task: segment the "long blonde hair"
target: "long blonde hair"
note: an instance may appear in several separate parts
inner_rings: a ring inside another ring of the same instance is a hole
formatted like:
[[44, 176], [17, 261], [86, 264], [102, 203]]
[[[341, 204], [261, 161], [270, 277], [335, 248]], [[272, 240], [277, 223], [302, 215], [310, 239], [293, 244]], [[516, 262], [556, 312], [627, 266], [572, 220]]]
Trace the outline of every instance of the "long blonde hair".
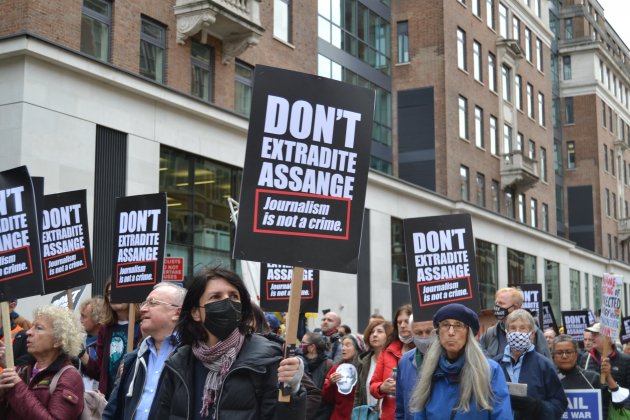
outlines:
[[[493, 406], [494, 395], [490, 385], [490, 365], [474, 337], [472, 330], [468, 328], [466, 345], [464, 351], [465, 361], [459, 376], [459, 399], [453, 410], [467, 412], [469, 411], [472, 398], [480, 410], [491, 410]], [[421, 377], [413, 392], [410, 404], [411, 412], [418, 412], [423, 410], [431, 398], [433, 378], [441, 356], [445, 353], [439, 339], [440, 335], [427, 352], [422, 366]]]

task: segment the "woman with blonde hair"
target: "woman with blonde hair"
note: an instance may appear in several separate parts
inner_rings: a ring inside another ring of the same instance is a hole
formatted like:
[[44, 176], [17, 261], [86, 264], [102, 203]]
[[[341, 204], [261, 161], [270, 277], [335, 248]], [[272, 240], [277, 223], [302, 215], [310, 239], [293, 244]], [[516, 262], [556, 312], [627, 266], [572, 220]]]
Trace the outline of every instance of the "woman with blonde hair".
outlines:
[[454, 303], [442, 307], [434, 314], [433, 323], [438, 331], [438, 338], [426, 353], [422, 368], [420, 380], [413, 393], [411, 401], [411, 411], [416, 413], [413, 420], [434, 419], [511, 419], [512, 415], [507, 384], [499, 366], [496, 362], [486, 359], [475, 337], [479, 329], [479, 321], [476, 312], [460, 304]]
[[[14, 368], [5, 368], [0, 375], [0, 418], [9, 420], [14, 419], [36, 419], [55, 418], [72, 420], [79, 418], [83, 410], [84, 404], [83, 396], [84, 388], [81, 376], [71, 363], [71, 359], [80, 352], [83, 341], [83, 329], [78, 320], [67, 309], [54, 306], [44, 306], [35, 310], [32, 326], [27, 332], [27, 351], [36, 359], [31, 363]], [[0, 360], [4, 366], [4, 344], [0, 344]], [[54, 390], [49, 387], [54, 378], [58, 379]]]

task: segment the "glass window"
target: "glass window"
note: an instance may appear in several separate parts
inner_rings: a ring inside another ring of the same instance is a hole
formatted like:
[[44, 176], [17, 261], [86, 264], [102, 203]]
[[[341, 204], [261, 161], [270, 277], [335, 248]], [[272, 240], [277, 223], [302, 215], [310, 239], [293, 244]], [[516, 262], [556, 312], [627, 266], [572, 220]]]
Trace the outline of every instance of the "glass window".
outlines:
[[584, 273], [584, 282], [585, 302], [585, 306], [587, 307], [591, 307], [590, 304], [590, 290], [591, 290], [589, 286], [589, 275], [586, 273]]
[[531, 138], [528, 143], [529, 148], [528, 153], [529, 158], [533, 160], [535, 160], [536, 156], [536, 147], [535, 143]]
[[516, 145], [515, 150], [518, 151], [523, 151], [523, 147], [524, 137], [522, 133], [518, 132], [516, 138]]
[[504, 192], [504, 203], [505, 215], [510, 218], [513, 219], [515, 218], [514, 199], [514, 194], [513, 190], [508, 188]]
[[397, 23], [397, 33], [398, 63], [409, 63], [409, 40], [408, 25], [408, 21], [401, 21]]
[[542, 147], [541, 146], [540, 155], [540, 169], [541, 179], [545, 182], [549, 181], [548, 180], [547, 175], [547, 158], [546, 149]]
[[592, 277], [593, 295], [593, 308], [597, 308], [597, 309], [601, 308], [601, 302], [602, 277], [597, 276], [593, 275]]
[[477, 106], [475, 108], [475, 138], [476, 146], [481, 148], [485, 147], [484, 137], [483, 114], [483, 109]]
[[479, 284], [480, 301], [482, 309], [490, 309], [494, 307], [495, 298], [495, 294], [498, 288], [498, 266], [497, 245], [479, 239], [475, 239], [476, 262]]
[[508, 10], [506, 6], [501, 3], [499, 3], [499, 35], [506, 39], [509, 37], [508, 34]]
[[554, 314], [561, 314], [560, 297], [560, 286], [559, 263], [547, 260], [545, 260], [545, 296], [548, 302], [549, 301]]
[[566, 18], [564, 19], [565, 27], [565, 40], [569, 40], [573, 39], [573, 19], [571, 18]]
[[494, 0], [486, 0], [486, 16], [487, 26], [493, 29], [496, 29], [495, 23], [494, 8]]
[[544, 71], [543, 54], [543, 47], [542, 42], [541, 40], [537, 38], [536, 41], [536, 56], [537, 54], [536, 62], [536, 66], [538, 70], [542, 72]]
[[538, 121], [540, 125], [544, 127], [546, 125], [545, 114], [545, 109], [544, 94], [540, 92], [538, 94]]
[[612, 215], [614, 219], [617, 219], [617, 200], [616, 193], [612, 192], [612, 198], [611, 202], [612, 206]]
[[544, 203], [543, 203], [541, 208], [542, 216], [542, 229], [547, 232], [549, 232], [549, 214], [548, 205]]
[[461, 195], [461, 199], [464, 200], [469, 201], [470, 199], [469, 182], [469, 168], [465, 166], [461, 165], [460, 168]]
[[211, 48], [194, 40], [193, 39], [191, 50], [191, 63], [192, 67], [191, 86], [191, 94], [207, 101], [212, 101], [213, 97], [212, 89], [213, 85], [213, 60], [214, 56]]
[[498, 143], [497, 122], [497, 118], [491, 115], [490, 114], [489, 123], [490, 146], [492, 156], [493, 155], [497, 155], [499, 148]]
[[486, 203], [485, 192], [485, 177], [482, 173], [477, 173], [476, 182], [476, 204], [482, 207], [485, 207]]
[[164, 72], [165, 66], [165, 28], [162, 26], [143, 17], [141, 23], [140, 52], [140, 74], [143, 76], [161, 83], [165, 82]]
[[522, 223], [526, 223], [526, 219], [525, 198], [525, 194], [519, 192], [518, 197], [518, 201], [517, 205], [518, 211], [518, 221]]
[[496, 92], [497, 90], [496, 75], [496, 58], [493, 54], [489, 52], [488, 55], [488, 71], [489, 87], [492, 91]]
[[468, 119], [467, 108], [467, 100], [465, 97], [459, 96], [458, 102], [459, 112], [459, 137], [464, 139], [468, 139], [468, 122], [467, 117]]
[[567, 169], [575, 169], [576, 166], [575, 143], [574, 141], [570, 141], [568, 142], [567, 143]]
[[516, 75], [515, 80], [515, 99], [516, 105], [519, 110], [523, 110], [522, 93], [522, 78], [520, 75]]
[[481, 5], [480, 7], [481, 0], [473, 0], [472, 3], [472, 10], [475, 16], [480, 17], [481, 17]]
[[500, 212], [500, 198], [499, 200], [500, 192], [500, 185], [498, 181], [496, 180], [492, 180], [491, 188], [492, 202], [492, 209], [496, 212]]
[[605, 171], [607, 171], [609, 170], [608, 153], [608, 149], [607, 145], [603, 145], [604, 150], [603, 155], [604, 153], [604, 165]]
[[512, 101], [511, 84], [511, 69], [508, 65], [503, 65], [501, 70], [502, 80], [502, 85], [503, 99], [510, 102]]
[[249, 116], [251, 108], [251, 103], [253, 87], [253, 68], [245, 63], [236, 60], [235, 65], [235, 112], [247, 116]]
[[526, 27], [525, 30], [525, 55], [526, 59], [530, 62], [532, 62], [532, 33], [530, 29]]
[[291, 0], [274, 0], [273, 7], [273, 36], [287, 42], [291, 42]]
[[532, 227], [536, 228], [538, 227], [537, 206], [537, 200], [533, 198], [530, 198], [530, 223]]
[[474, 62], [473, 73], [475, 80], [482, 82], [483, 80], [482, 63], [481, 48], [481, 44], [476, 41], [473, 44], [473, 58]]
[[392, 281], [406, 283], [408, 282], [407, 274], [404, 239], [403, 232], [403, 220], [391, 217], [391, 240], [392, 246], [391, 250], [392, 258]]
[[466, 32], [459, 28], [457, 30], [457, 51], [458, 67], [463, 70], [467, 70], [466, 49]]
[[81, 43], [80, 47], [81, 51], [103, 61], [109, 61], [110, 53], [110, 35], [112, 7], [111, 1], [99, 0], [84, 0], [82, 8], [81, 35]]
[[572, 56], [568, 55], [567, 56], [563, 56], [563, 80], [571, 80], [572, 76], [571, 63], [571, 57]]
[[512, 33], [513, 39], [519, 42], [520, 44], [520, 20], [515, 16], [513, 16], [512, 21]]
[[507, 156], [511, 154], [512, 152], [512, 127], [506, 124], [504, 124], [503, 137], [504, 142], [503, 143], [503, 154]]
[[610, 193], [608, 188], [605, 189], [604, 202], [605, 212], [607, 216], [610, 216], [611, 215], [610, 208]]
[[534, 0], [534, 9], [538, 17], [542, 17], [542, 13], [541, 0]]
[[565, 104], [565, 124], [574, 124], [574, 114], [573, 97], [566, 97], [568, 98], [564, 98]]
[[534, 118], [535, 116], [534, 106], [533, 87], [532, 85], [528, 83], [526, 88], [527, 104], [527, 108], [528, 115], [530, 118]]
[[522, 284], [530, 284], [537, 283], [536, 270], [536, 257], [519, 251], [508, 248], [507, 252], [508, 264], [508, 284], [513, 284], [517, 285]]

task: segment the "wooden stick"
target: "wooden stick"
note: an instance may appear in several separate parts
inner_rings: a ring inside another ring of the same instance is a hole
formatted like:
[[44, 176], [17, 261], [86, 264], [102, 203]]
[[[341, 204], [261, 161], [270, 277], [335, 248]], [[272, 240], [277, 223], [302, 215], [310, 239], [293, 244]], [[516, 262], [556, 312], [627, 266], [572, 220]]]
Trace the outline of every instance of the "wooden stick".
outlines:
[[68, 305], [67, 303], [68, 309], [69, 311], [73, 312], [74, 310], [74, 306], [72, 289], [67, 289], [67, 297]]
[[[301, 300], [301, 296], [304, 271], [304, 267], [293, 267], [291, 286], [291, 295], [290, 293], [288, 312], [286, 318], [286, 324], [285, 343], [284, 358], [293, 357], [295, 353], [297, 341], [297, 334], [299, 319]], [[291, 396], [291, 388], [286, 384], [282, 384], [279, 392], [278, 401], [283, 402], [290, 402]]]
[[7, 368], [14, 368], [14, 358], [11, 333], [10, 311], [9, 307], [9, 303], [5, 301], [6, 302], [0, 302], [0, 308], [2, 315], [2, 325], [4, 337], [3, 341], [5, 345], [5, 364]]
[[127, 349], [127, 353], [131, 353], [133, 351], [134, 347], [135, 320], [135, 316], [134, 305], [133, 303], [129, 303], [129, 313], [128, 318], [129, 322], [128, 327], [128, 336]]
[[[601, 356], [602, 360], [605, 357], [609, 357], [610, 349], [610, 341], [607, 339], [604, 340], [604, 344], [603, 351]], [[606, 384], [606, 375], [603, 373], [601, 373], [600, 378], [600, 383], [602, 384]]]

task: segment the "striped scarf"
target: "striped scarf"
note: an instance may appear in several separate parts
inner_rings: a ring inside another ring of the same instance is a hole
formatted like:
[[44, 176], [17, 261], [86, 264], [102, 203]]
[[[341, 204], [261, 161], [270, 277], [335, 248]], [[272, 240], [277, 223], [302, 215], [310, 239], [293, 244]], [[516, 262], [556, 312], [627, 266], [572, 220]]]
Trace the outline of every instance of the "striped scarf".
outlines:
[[209, 371], [206, 378], [203, 393], [203, 404], [200, 414], [206, 418], [209, 414], [210, 408], [216, 403], [215, 399], [220, 388], [230, 368], [241, 349], [244, 339], [237, 327], [225, 340], [220, 341], [210, 348], [205, 342], [196, 342], [192, 347], [193, 354]]

